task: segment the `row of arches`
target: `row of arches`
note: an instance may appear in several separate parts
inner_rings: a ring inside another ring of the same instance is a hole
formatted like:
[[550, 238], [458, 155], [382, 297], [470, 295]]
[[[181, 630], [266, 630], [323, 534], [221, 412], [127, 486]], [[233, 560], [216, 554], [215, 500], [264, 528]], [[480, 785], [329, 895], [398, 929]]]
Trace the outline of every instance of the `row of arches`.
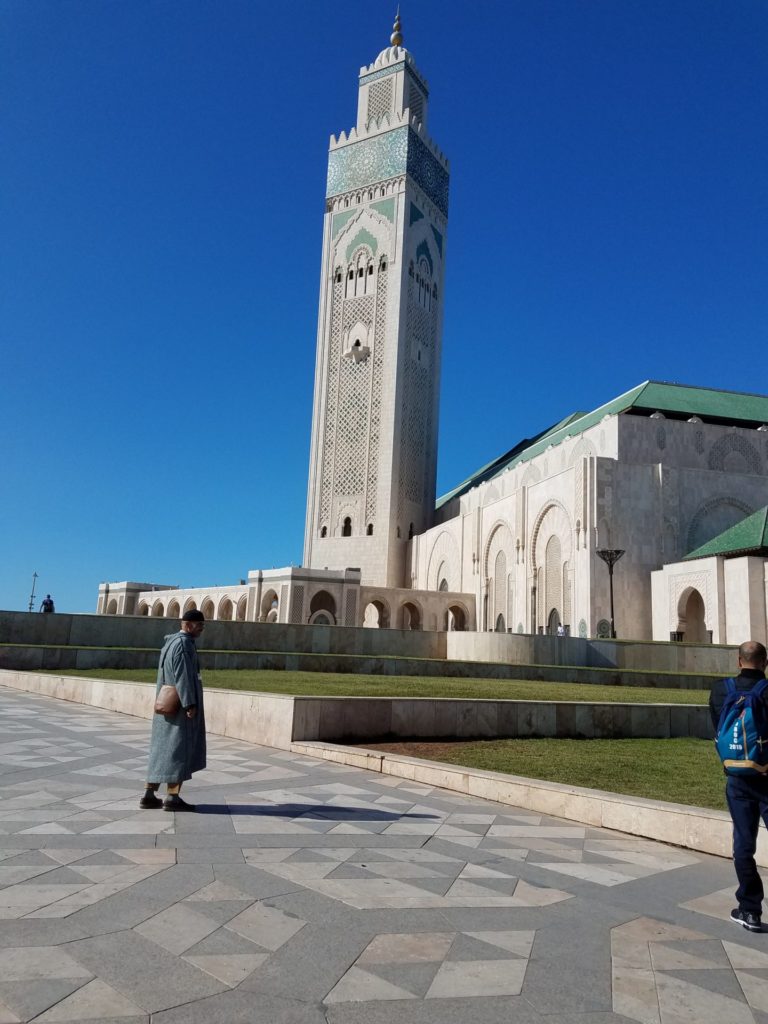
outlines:
[[[420, 603], [414, 600], [403, 601], [393, 612], [388, 602], [383, 597], [377, 597], [366, 604], [363, 626], [369, 628], [394, 628], [406, 630], [422, 630], [424, 626], [424, 614]], [[468, 619], [467, 610], [457, 602], [444, 610], [441, 628], [446, 631], [463, 631], [467, 629]]]
[[[247, 609], [247, 596], [243, 595], [235, 600], [228, 596], [223, 596], [216, 603], [212, 597], [206, 597], [200, 602], [199, 609], [208, 621], [216, 620], [227, 621], [245, 621]], [[179, 618], [187, 611], [198, 609], [198, 602], [193, 598], [189, 598], [182, 603], [177, 598], [158, 598], [151, 603], [144, 601], [140, 602], [136, 613], [141, 616]], [[107, 608], [107, 614], [117, 614], [117, 609], [115, 602], [110, 601]]]

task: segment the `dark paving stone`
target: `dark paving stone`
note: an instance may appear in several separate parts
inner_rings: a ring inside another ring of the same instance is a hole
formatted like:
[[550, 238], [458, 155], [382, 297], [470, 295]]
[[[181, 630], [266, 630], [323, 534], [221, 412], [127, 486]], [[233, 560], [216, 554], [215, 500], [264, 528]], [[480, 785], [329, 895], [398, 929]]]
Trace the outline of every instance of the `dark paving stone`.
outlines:
[[78, 963], [119, 991], [129, 993], [131, 998], [146, 1011], [152, 1013], [198, 1000], [225, 990], [226, 986], [134, 932], [123, 931], [67, 944], [65, 949]]

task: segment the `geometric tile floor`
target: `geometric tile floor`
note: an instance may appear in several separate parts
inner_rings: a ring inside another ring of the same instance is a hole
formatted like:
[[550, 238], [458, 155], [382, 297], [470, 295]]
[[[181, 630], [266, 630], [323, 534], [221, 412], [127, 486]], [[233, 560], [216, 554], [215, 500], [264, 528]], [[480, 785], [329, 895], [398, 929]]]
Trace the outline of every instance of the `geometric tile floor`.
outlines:
[[735, 885], [731, 862], [302, 756], [210, 735], [209, 768], [186, 785], [184, 794], [201, 808], [195, 816], [138, 810], [150, 726], [143, 720], [0, 687], [0, 1024], [34, 1021], [100, 1024], [460, 1024], [610, 1024], [629, 1020], [647, 1024], [768, 1024], [768, 935], [750, 935], [727, 921]]

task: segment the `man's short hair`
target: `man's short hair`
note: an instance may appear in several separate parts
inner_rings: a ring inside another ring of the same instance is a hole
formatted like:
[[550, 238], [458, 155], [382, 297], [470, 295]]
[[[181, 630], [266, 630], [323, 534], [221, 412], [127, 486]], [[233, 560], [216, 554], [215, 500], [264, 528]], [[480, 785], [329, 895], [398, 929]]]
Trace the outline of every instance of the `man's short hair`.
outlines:
[[182, 617], [181, 622], [205, 622], [205, 618], [202, 612], [196, 609], [185, 611]]
[[738, 654], [740, 661], [752, 664], [761, 662], [765, 664], [768, 654], [764, 645], [756, 641], [746, 641], [740, 645]]

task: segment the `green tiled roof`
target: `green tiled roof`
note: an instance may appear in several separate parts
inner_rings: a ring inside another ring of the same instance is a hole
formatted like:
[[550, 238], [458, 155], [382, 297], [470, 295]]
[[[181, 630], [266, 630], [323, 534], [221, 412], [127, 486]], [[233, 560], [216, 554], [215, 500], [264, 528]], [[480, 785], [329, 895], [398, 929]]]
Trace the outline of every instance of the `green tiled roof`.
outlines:
[[768, 505], [757, 511], [685, 556], [684, 560], [700, 558], [717, 555], [727, 556], [741, 554], [768, 555]]
[[596, 424], [606, 416], [629, 412], [648, 416], [657, 411], [671, 418], [687, 418], [695, 414], [707, 422], [756, 427], [768, 423], [768, 397], [759, 395], [726, 391], [653, 381], [647, 381], [590, 412], [574, 413], [531, 438], [525, 438], [503, 455], [482, 467], [455, 488], [437, 500], [437, 508], [517, 464], [527, 461], [552, 446]]

